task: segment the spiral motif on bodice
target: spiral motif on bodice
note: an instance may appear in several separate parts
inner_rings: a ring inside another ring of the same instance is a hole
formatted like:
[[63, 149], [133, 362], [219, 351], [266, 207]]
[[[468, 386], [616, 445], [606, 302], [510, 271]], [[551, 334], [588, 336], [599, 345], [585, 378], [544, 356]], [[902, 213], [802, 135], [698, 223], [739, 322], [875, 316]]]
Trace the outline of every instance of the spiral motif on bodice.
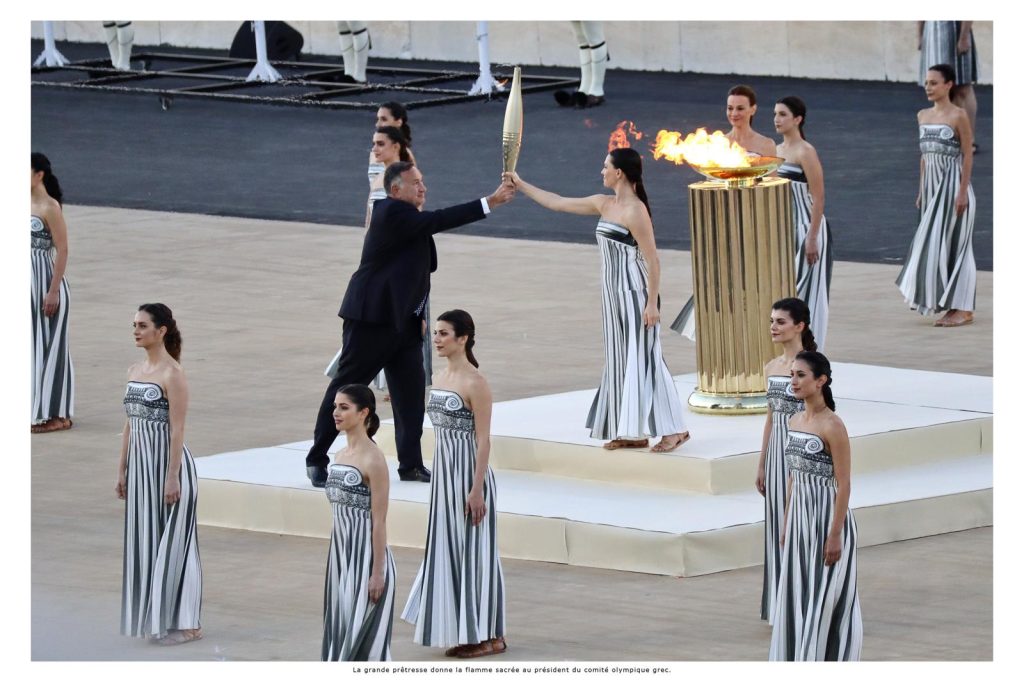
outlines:
[[362, 482], [362, 478], [358, 471], [349, 468], [344, 474], [342, 478], [343, 485], [354, 486], [358, 485]]
[[45, 226], [42, 220], [35, 216], [31, 216], [30, 224], [30, 228], [32, 232], [41, 232], [45, 231]]
[[159, 399], [161, 391], [157, 386], [149, 386], [143, 393], [143, 398], [148, 401], [154, 401]]
[[461, 399], [458, 395], [453, 393], [448, 396], [445, 400], [445, 409], [452, 411], [456, 411], [462, 408], [463, 404]]
[[946, 140], [952, 139], [954, 136], [954, 130], [947, 126], [942, 126], [938, 133], [940, 138]]
[[806, 439], [804, 447], [807, 453], [817, 453], [823, 451], [823, 443], [820, 439], [816, 437]]

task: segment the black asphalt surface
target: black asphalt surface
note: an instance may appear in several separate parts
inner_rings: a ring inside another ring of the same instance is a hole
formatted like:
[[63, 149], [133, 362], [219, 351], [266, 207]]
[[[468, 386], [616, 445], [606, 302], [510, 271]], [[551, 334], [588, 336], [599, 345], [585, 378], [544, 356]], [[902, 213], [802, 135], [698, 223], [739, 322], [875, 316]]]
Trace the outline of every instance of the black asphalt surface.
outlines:
[[[32, 148], [49, 155], [69, 203], [361, 226], [367, 194], [366, 162], [374, 121], [373, 112], [177, 98], [168, 110], [162, 110], [157, 96], [32, 87]], [[838, 260], [901, 263], [918, 220], [914, 203], [918, 181], [917, 110], [929, 105], [921, 89], [913, 84], [608, 70], [605, 105], [585, 110], [558, 108], [550, 92], [524, 95], [524, 140], [518, 170], [523, 178], [559, 194], [580, 196], [602, 191], [599, 174], [610, 132], [625, 118], [653, 139], [658, 130], [728, 129], [724, 109], [727, 89], [741, 81], [755, 87], [761, 108], [753, 124], [760, 133], [775, 137], [771, 113], [775, 100], [792, 93], [804, 99], [809, 109], [805, 132], [818, 151], [826, 176], [826, 211]], [[489, 194], [499, 183], [504, 99], [415, 109], [409, 113], [416, 156], [428, 188], [427, 208], [437, 208]], [[689, 169], [653, 159], [645, 140], [634, 145], [644, 153], [645, 175], [659, 248], [689, 248], [687, 184], [702, 178]], [[463, 233], [538, 240], [592, 242], [595, 219], [549, 212], [522, 196], [486, 220], [460, 229]], [[977, 200], [974, 248], [979, 269], [992, 269], [992, 87], [975, 87], [979, 103], [978, 142], [982, 151], [975, 159], [973, 184]], [[60, 42], [57, 47], [71, 60], [105, 57], [105, 45]], [[476, 64], [371, 60], [370, 65], [381, 64], [476, 71]], [[527, 73], [573, 76], [575, 70], [524, 66]], [[41, 41], [32, 41], [32, 57], [42, 51]], [[393, 98], [380, 91], [377, 102]], [[340, 61], [316, 56], [315, 61]]]

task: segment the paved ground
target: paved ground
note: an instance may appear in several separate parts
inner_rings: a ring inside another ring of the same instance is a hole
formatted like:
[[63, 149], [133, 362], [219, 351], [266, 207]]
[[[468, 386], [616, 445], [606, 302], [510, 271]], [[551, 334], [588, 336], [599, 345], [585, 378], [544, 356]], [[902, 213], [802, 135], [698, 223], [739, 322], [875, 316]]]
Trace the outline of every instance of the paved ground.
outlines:
[[[339, 224], [362, 224], [367, 190], [365, 164], [374, 116], [363, 110], [326, 110], [177, 99], [169, 111], [162, 111], [155, 95], [117, 95], [32, 87], [32, 146], [49, 155], [72, 203]], [[826, 207], [837, 259], [874, 263], [902, 263], [917, 221], [918, 152], [915, 113], [928, 104], [921, 89], [914, 84], [612, 70], [607, 74], [605, 106], [586, 110], [560, 109], [548, 91], [525, 96], [524, 144], [519, 169], [523, 177], [556, 192], [579, 196], [601, 191], [599, 173], [610, 131], [626, 118], [653, 137], [660, 128], [688, 132], [702, 125], [712, 130], [725, 127], [724, 104], [728, 88], [746, 81], [757, 90], [761, 106], [754, 125], [763, 134], [775, 135], [771, 121], [775, 100], [796, 93], [808, 102], [807, 136], [818, 149], [826, 174]], [[417, 109], [410, 114], [416, 154], [436, 207], [462, 201], [493, 190], [501, 167], [499, 138], [505, 102], [496, 100]], [[701, 178], [691, 170], [653, 160], [645, 144], [645, 180], [650, 196], [659, 245], [664, 248], [689, 248], [687, 184]], [[977, 202], [974, 247], [979, 268], [992, 269], [992, 87], [977, 87], [979, 103], [978, 140], [984, 151], [976, 160], [973, 181]], [[590, 244], [593, 226], [587, 218], [553, 215], [526, 201], [517, 212], [493, 226], [467, 228], [466, 233]], [[106, 56], [105, 45], [61, 42], [60, 48], [71, 60]], [[375, 60], [371, 64], [448, 68], [476, 73], [474, 64]], [[573, 69], [526, 67], [533, 73], [573, 76]], [[383, 90], [374, 96], [378, 102], [397, 97]], [[33, 41], [32, 56], [38, 55], [42, 43]]]
[[[159, 300], [171, 305], [182, 328], [191, 395], [186, 441], [196, 456], [308, 438], [326, 380], [320, 373], [339, 343], [338, 302], [358, 256], [363, 231], [356, 228], [68, 205], [72, 345], [77, 377], [76, 427], [68, 432], [32, 436], [32, 657], [37, 660], [312, 660], [318, 658], [323, 574], [328, 541], [201, 527], [200, 533], [204, 574], [204, 641], [169, 651], [118, 637], [123, 508], [113, 496], [125, 369], [142, 356], [131, 341], [130, 322], [139, 302]], [[759, 622], [760, 567], [684, 579], [507, 560], [510, 660], [764, 660], [771, 631]], [[469, 236], [455, 232], [438, 239], [440, 264], [431, 298], [434, 311], [464, 306], [478, 321], [478, 356], [498, 401], [594, 386], [602, 363], [597, 252], [593, 246]], [[992, 660], [992, 528], [986, 528], [863, 549], [859, 565], [865, 632], [864, 658], [871, 660]], [[992, 375], [992, 273], [979, 274], [977, 324], [943, 331], [905, 309], [893, 283], [897, 266], [841, 262], [836, 265], [828, 353], [834, 360]], [[689, 254], [663, 248], [665, 317], [670, 318], [689, 293]], [[396, 660], [442, 660], [437, 652], [411, 645], [411, 626], [396, 620], [393, 652]], [[667, 333], [663, 341], [669, 366], [676, 374], [694, 370], [693, 344]], [[418, 559], [416, 551], [397, 549], [399, 610], [406, 597]], [[524, 205], [517, 200], [480, 224], [480, 231], [495, 229]]]

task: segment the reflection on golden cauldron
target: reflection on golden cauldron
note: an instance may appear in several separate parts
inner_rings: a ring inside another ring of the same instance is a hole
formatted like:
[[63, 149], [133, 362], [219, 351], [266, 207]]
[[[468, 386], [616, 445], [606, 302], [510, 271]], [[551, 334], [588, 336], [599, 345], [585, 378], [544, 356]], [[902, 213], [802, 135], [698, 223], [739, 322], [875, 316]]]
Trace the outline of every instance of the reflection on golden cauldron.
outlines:
[[784, 158], [767, 156], [751, 156], [749, 160], [751, 165], [742, 167], [699, 166], [694, 164], [688, 164], [692, 168], [711, 180], [716, 181], [723, 181], [732, 187], [741, 187], [752, 186], [760, 178], [774, 171], [784, 162]]

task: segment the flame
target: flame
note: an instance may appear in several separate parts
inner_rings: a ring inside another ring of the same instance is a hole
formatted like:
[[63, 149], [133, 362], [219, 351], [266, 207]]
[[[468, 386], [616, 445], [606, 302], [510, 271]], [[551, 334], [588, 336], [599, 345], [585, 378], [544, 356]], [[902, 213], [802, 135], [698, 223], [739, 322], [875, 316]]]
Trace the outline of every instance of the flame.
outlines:
[[653, 149], [654, 158], [659, 159], [663, 157], [677, 164], [688, 163], [695, 166], [706, 168], [720, 167], [727, 168], [750, 167], [751, 164], [746, 150], [736, 143], [730, 140], [719, 130], [710, 135], [702, 127], [682, 140], [680, 132], [659, 130]]
[[619, 123], [615, 130], [611, 133], [608, 143], [608, 150], [609, 152], [617, 148], [627, 148], [631, 146], [629, 139], [631, 135], [635, 140], [639, 140], [643, 138], [643, 133], [636, 129], [632, 121], [623, 120]]

